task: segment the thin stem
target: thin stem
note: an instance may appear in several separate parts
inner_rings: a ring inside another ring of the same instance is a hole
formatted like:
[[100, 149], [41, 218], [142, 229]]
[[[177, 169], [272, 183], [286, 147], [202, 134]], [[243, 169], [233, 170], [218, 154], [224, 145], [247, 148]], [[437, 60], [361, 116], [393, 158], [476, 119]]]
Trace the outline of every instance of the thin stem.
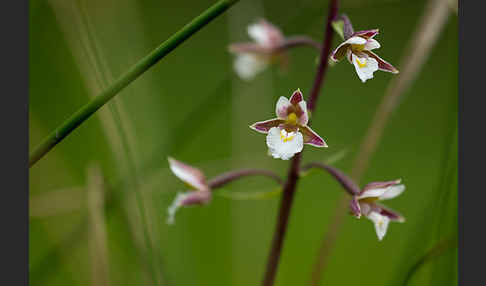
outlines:
[[293, 36], [291, 37], [287, 37], [285, 41], [281, 46], [276, 49], [281, 50], [285, 50], [289, 48], [300, 46], [307, 46], [315, 48], [317, 51], [321, 51], [321, 44], [315, 41], [311, 38], [306, 36]]
[[336, 18], [338, 9], [338, 0], [331, 0], [329, 8], [329, 13], [327, 18], [326, 29], [325, 33], [324, 42], [321, 48], [320, 59], [319, 65], [318, 69], [310, 95], [310, 98], [307, 104], [309, 110], [312, 112], [314, 111], [321, 88], [324, 81], [328, 65], [328, 59], [330, 54], [333, 35], [332, 21]]
[[347, 192], [347, 193], [351, 195], [355, 195], [359, 193], [360, 189], [358, 185], [349, 177], [337, 168], [318, 162], [311, 162], [301, 168], [301, 172], [304, 172], [312, 168], [317, 168], [322, 169], [332, 175], [343, 187]]
[[280, 185], [284, 184], [283, 183], [282, 179], [275, 173], [271, 171], [267, 170], [257, 169], [240, 169], [242, 170], [230, 171], [222, 174], [210, 180], [208, 184], [211, 189], [219, 188], [228, 183], [246, 176], [252, 176], [256, 175], [265, 176], [274, 180]]
[[117, 94], [151, 67], [199, 30], [225, 11], [239, 0], [222, 0], [216, 3], [190, 22], [142, 59], [134, 65], [97, 96], [81, 108], [65, 121], [45, 138], [29, 155], [29, 167], [31, 167], [75, 129]]
[[228, 50], [233, 53], [250, 53], [266, 55], [271, 55], [277, 52], [282, 52], [291, 48], [302, 46], [307, 46], [313, 48], [319, 52], [321, 51], [321, 47], [320, 43], [316, 42], [312, 38], [305, 36], [293, 36], [285, 38], [282, 43], [274, 47], [269, 48], [253, 42], [243, 43], [235, 43], [229, 45]]
[[298, 153], [293, 157], [286, 182], [283, 191], [283, 195], [280, 203], [280, 207], [275, 232], [273, 237], [272, 246], [268, 260], [264, 279], [262, 285], [267, 286], [273, 285], [275, 278], [284, 238], [286, 231], [291, 208], [295, 192], [298, 179], [299, 167], [302, 153]]
[[[287, 180], [284, 186], [276, 227], [272, 242], [272, 245], [267, 263], [265, 275], [261, 285], [266, 286], [270, 286], [274, 283], [278, 266], [289, 217], [294, 196], [299, 177], [299, 167], [302, 156], [302, 152], [295, 155], [292, 160], [288, 173]], [[338, 0], [331, 0], [328, 13], [325, 33], [320, 55], [320, 63], [315, 77], [313, 87], [308, 104], [308, 108], [312, 113], [315, 108], [315, 104], [318, 98], [320, 90], [324, 81], [324, 77], [328, 66], [328, 60], [333, 33], [332, 26], [332, 20], [336, 17], [338, 8]]]

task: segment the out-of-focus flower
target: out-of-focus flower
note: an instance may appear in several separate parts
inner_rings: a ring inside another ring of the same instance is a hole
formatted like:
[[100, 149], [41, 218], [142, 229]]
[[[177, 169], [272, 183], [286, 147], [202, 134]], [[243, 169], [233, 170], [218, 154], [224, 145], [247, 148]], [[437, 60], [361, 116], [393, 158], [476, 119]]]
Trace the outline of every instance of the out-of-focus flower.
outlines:
[[276, 106], [276, 112], [277, 118], [255, 123], [249, 127], [263, 134], [267, 134], [266, 140], [269, 152], [274, 158], [279, 158], [287, 160], [294, 156], [294, 154], [301, 152], [303, 148], [303, 144], [308, 144], [317, 147], [327, 147], [325, 141], [307, 125], [309, 120], [306, 103], [300, 90], [296, 90], [289, 99], [280, 96]]
[[363, 215], [369, 219], [374, 223], [375, 229], [379, 240], [382, 240], [386, 233], [390, 221], [403, 222], [405, 221], [404, 217], [398, 213], [382, 205], [377, 203], [377, 201], [392, 199], [400, 195], [405, 189], [404, 185], [399, 183], [402, 181], [399, 178], [398, 180], [382, 182], [376, 182], [366, 185], [358, 194], [354, 195], [350, 203], [350, 208], [352, 213], [359, 218]]
[[257, 74], [265, 69], [269, 64], [278, 63], [285, 65], [287, 61], [287, 56], [285, 52], [279, 49], [285, 43], [285, 38], [281, 31], [274, 25], [262, 19], [257, 23], [251, 24], [248, 28], [248, 34], [255, 42], [243, 43], [237, 43], [229, 45], [229, 51], [236, 54], [236, 58], [234, 62], [234, 68], [239, 77], [245, 80], [250, 80]]
[[207, 204], [211, 199], [211, 191], [206, 181], [204, 174], [200, 170], [169, 157], [168, 159], [171, 171], [181, 180], [190, 187], [190, 192], [178, 193], [174, 201], [168, 209], [168, 217], [167, 224], [173, 224], [176, 211], [182, 206], [199, 205]]
[[342, 60], [345, 56], [349, 62], [353, 64], [358, 75], [362, 82], [372, 78], [375, 71], [380, 70], [396, 74], [400, 72], [397, 69], [374, 53], [372, 50], [380, 48], [380, 43], [373, 38], [379, 33], [378, 29], [367, 30], [354, 32], [351, 24], [348, 18], [344, 16], [343, 18], [344, 22], [344, 42], [339, 45], [332, 53], [330, 59], [336, 62]]

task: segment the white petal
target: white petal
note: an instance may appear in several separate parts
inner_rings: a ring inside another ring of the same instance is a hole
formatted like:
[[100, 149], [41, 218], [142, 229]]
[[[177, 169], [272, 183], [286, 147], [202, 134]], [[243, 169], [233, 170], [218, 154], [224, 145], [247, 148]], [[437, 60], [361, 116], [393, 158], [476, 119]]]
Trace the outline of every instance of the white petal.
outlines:
[[168, 209], [168, 213], [167, 224], [173, 224], [174, 222], [175, 213], [176, 213], [178, 209], [182, 206], [182, 201], [186, 198], [188, 194], [186, 193], [178, 193], [172, 204], [170, 205]]
[[205, 190], [208, 188], [206, 182], [204, 174], [200, 170], [179, 161], [169, 157], [168, 159], [171, 171], [181, 180], [197, 190]]
[[381, 46], [378, 41], [377, 41], [374, 39], [369, 39], [366, 43], [364, 47], [364, 49], [369, 51], [371, 50], [380, 48]]
[[359, 200], [365, 198], [374, 197], [379, 199], [380, 200], [384, 200], [391, 199], [398, 196], [405, 190], [405, 186], [402, 184], [398, 185], [394, 185], [384, 188], [369, 189], [365, 191], [359, 196], [356, 198]]
[[366, 43], [368, 41], [364, 38], [360, 37], [356, 36], [357, 37], [352, 37], [345, 41], [344, 43], [347, 44], [355, 44], [362, 45]]
[[292, 105], [291, 104], [289, 100], [285, 97], [281, 96], [278, 100], [276, 106], [276, 116], [281, 119], [286, 119], [288, 114], [287, 113], [287, 108]]
[[381, 241], [385, 235], [387, 231], [388, 225], [390, 221], [391, 220], [387, 217], [382, 215], [376, 212], [371, 212], [367, 217], [371, 220], [373, 221], [378, 238]]
[[275, 158], [279, 158], [285, 160], [292, 158], [295, 154], [301, 152], [303, 148], [303, 137], [301, 133], [297, 131], [287, 133], [285, 130], [274, 127], [270, 129], [266, 139], [270, 154]]
[[264, 70], [267, 66], [267, 62], [263, 59], [259, 57], [255, 56], [251, 54], [239, 54], [236, 58], [234, 62], [234, 67], [235, 71], [238, 75], [238, 76], [244, 80], [250, 80], [254, 78], [256, 74], [257, 74]]
[[352, 57], [352, 61], [356, 71], [358, 75], [362, 82], [364, 82], [369, 79], [373, 78], [373, 73], [378, 70], [378, 62], [373, 58], [365, 56], [361, 57], [356, 56], [353, 52]]
[[385, 200], [394, 198], [398, 196], [405, 190], [405, 186], [402, 184], [398, 185], [391, 186], [385, 189], [386, 190], [380, 197], [379, 195], [379, 200]]
[[363, 199], [364, 198], [374, 197], [376, 198], [382, 196], [387, 190], [387, 188], [378, 188], [376, 189], [370, 189], [365, 191], [360, 195], [356, 198], [359, 200]]
[[269, 36], [265, 27], [263, 24], [257, 23], [258, 24], [253, 24], [248, 27], [248, 33], [251, 38], [259, 44], [263, 45], [265, 46], [270, 45], [270, 41]]

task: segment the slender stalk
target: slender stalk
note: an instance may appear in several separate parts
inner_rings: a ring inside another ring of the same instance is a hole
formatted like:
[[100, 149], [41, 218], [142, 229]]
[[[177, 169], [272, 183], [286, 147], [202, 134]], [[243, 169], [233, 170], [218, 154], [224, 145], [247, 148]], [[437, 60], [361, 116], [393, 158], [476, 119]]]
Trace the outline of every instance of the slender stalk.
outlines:
[[[370, 160], [379, 143], [390, 116], [396, 108], [406, 90], [414, 80], [419, 73], [422, 66], [429, 54], [447, 20], [450, 10], [445, 1], [441, 0], [430, 0], [422, 17], [421, 22], [417, 28], [411, 42], [406, 50], [409, 51], [403, 58], [401, 66], [403, 66], [400, 76], [396, 77], [389, 85], [384, 97], [376, 112], [359, 150], [351, 172], [351, 176], [358, 184], [366, 170]], [[326, 266], [331, 250], [334, 246], [335, 240], [342, 224], [344, 216], [344, 210], [348, 200], [343, 196], [339, 201], [334, 211], [333, 218], [328, 228], [322, 241], [311, 279], [311, 285], [319, 285], [322, 278], [322, 273]]]
[[322, 169], [332, 175], [343, 187], [350, 195], [355, 195], [359, 193], [360, 189], [358, 185], [350, 178], [338, 169], [328, 165], [318, 162], [311, 162], [301, 168], [301, 172], [304, 172], [311, 168], [318, 168]]
[[275, 278], [284, 238], [286, 231], [291, 208], [293, 200], [298, 179], [299, 167], [302, 153], [298, 153], [292, 159], [287, 179], [283, 191], [283, 195], [280, 204], [280, 208], [277, 221], [276, 229], [273, 237], [272, 246], [268, 260], [264, 279], [262, 285], [267, 286], [273, 285]]
[[286, 50], [286, 49], [295, 47], [300, 46], [306, 46], [311, 47], [315, 49], [320, 52], [321, 50], [321, 44], [315, 41], [311, 38], [306, 36], [293, 36], [291, 37], [287, 37], [284, 43], [279, 47], [276, 49], [282, 50]]
[[283, 183], [282, 179], [275, 173], [271, 171], [267, 170], [257, 169], [240, 169], [242, 170], [230, 171], [222, 174], [210, 180], [208, 184], [211, 189], [219, 188], [228, 183], [241, 178], [242, 177], [256, 175], [265, 176], [274, 180], [280, 185], [284, 184]]
[[315, 77], [314, 83], [311, 91], [310, 98], [307, 104], [309, 110], [312, 112], [314, 111], [321, 88], [324, 81], [328, 65], [328, 61], [331, 49], [331, 45], [334, 33], [333, 34], [332, 21], [337, 17], [338, 5], [338, 0], [331, 0], [327, 19], [326, 28], [324, 39], [324, 42], [321, 48], [320, 59], [319, 65], [317, 73]]
[[29, 167], [31, 167], [55, 146], [106, 103], [137, 78], [173, 50], [199, 30], [225, 11], [232, 5], [240, 0], [220, 0], [190, 22], [142, 59], [134, 65], [126, 72], [122, 75], [96, 97], [81, 108], [65, 121], [45, 138], [29, 155]]
[[[272, 244], [264, 278], [262, 282], [262, 286], [269, 286], [273, 285], [275, 279], [287, 226], [293, 200], [299, 176], [299, 167], [302, 156], [302, 153], [298, 153], [292, 159], [288, 173], [287, 180], [284, 186], [275, 232], [273, 237]], [[338, 6], [338, 0], [331, 0], [329, 6], [323, 45], [322, 44], [320, 55], [320, 61], [308, 103], [308, 109], [312, 112], [314, 111], [320, 90], [322, 86], [328, 65], [328, 60], [330, 52], [330, 47], [333, 35], [331, 23], [337, 14]]]

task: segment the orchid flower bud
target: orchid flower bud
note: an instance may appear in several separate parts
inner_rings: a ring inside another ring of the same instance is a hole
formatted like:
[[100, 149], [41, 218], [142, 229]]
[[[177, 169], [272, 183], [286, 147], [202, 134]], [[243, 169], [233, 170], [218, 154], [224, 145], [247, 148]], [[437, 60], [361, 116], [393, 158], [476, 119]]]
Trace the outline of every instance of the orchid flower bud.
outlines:
[[168, 159], [171, 171], [181, 180], [190, 187], [190, 192], [179, 193], [171, 205], [168, 209], [168, 215], [167, 224], [173, 224], [176, 211], [181, 207], [196, 205], [203, 205], [209, 203], [212, 197], [210, 188], [207, 183], [204, 174], [198, 169], [181, 162], [169, 157]]

